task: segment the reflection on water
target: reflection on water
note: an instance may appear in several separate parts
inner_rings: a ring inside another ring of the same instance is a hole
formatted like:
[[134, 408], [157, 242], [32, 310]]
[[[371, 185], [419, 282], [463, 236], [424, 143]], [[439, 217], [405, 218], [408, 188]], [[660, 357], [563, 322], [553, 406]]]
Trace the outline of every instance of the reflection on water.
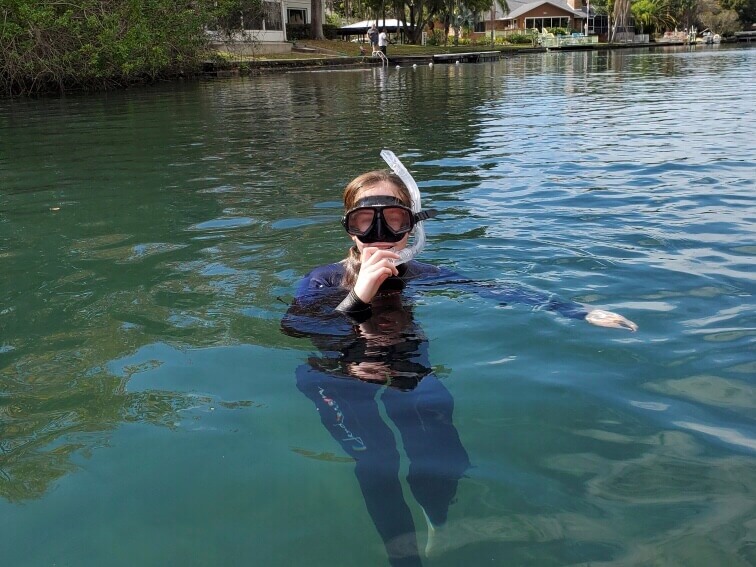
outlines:
[[[430, 351], [422, 384], [437, 383], [453, 398], [455, 427], [470, 463], [426, 557], [423, 505], [406, 482], [409, 450], [396, 427], [397, 473], [408, 533], [391, 540], [398, 551], [419, 547], [422, 563], [445, 565], [505, 561], [515, 564], [753, 564], [754, 472], [754, 409], [753, 142], [747, 119], [753, 107], [753, 49], [713, 49], [557, 54], [518, 57], [491, 64], [331, 73], [276, 74], [235, 81], [177, 85], [103, 95], [0, 103], [0, 534], [0, 543], [9, 564], [132, 564], [135, 552], [145, 564], [160, 563], [165, 541], [172, 542], [177, 563], [279, 563], [297, 556], [319, 566], [346, 554], [356, 563], [385, 564], [387, 555], [346, 449], [321, 426], [317, 397], [295, 393], [305, 374], [333, 379], [333, 368], [315, 370], [309, 339], [284, 336], [279, 329], [296, 281], [310, 268], [340, 258], [346, 243], [338, 222], [341, 187], [357, 173], [378, 166], [380, 147], [391, 147], [415, 173], [427, 203], [442, 212], [431, 225], [424, 259], [484, 280], [511, 280], [624, 313], [641, 325], [635, 336], [614, 334], [448, 290], [422, 296], [412, 310]], [[353, 381], [390, 397], [393, 391]]]
[[287, 335], [310, 338], [320, 350], [321, 356], [311, 356], [296, 372], [297, 387], [315, 406], [325, 429], [355, 461], [355, 474], [369, 514], [383, 542], [391, 565], [421, 565], [421, 560], [412, 513], [405, 500], [399, 475], [400, 455], [392, 428], [396, 428], [409, 461], [407, 483], [426, 520], [426, 554], [435, 546], [435, 532], [444, 526], [460, 479], [471, 464], [453, 422], [453, 398], [433, 372], [427, 359], [427, 342], [401, 292], [393, 291], [378, 296], [371, 302], [373, 315], [361, 324], [349, 325], [347, 319], [336, 315], [333, 310], [343, 299], [344, 293], [321, 294], [312, 301], [297, 296], [281, 324]]

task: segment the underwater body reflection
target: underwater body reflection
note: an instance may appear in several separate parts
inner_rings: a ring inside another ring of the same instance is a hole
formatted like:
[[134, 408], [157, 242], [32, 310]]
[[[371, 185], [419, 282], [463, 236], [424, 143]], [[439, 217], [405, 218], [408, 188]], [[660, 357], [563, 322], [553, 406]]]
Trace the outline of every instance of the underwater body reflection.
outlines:
[[334, 309], [343, 298], [339, 293], [330, 294], [314, 305], [295, 300], [281, 325], [288, 335], [309, 337], [318, 349], [296, 372], [297, 388], [313, 402], [327, 431], [355, 461], [355, 473], [369, 513], [383, 541], [392, 565], [421, 565], [416, 532], [410, 508], [405, 500], [400, 479], [400, 455], [392, 429], [382, 416], [382, 408], [398, 432], [409, 462], [407, 481], [415, 500], [422, 508], [427, 524], [426, 552], [431, 552], [434, 529], [444, 524], [459, 481], [471, 464], [452, 420], [454, 405], [452, 396], [429, 366], [427, 340], [414, 320], [411, 303], [398, 290], [378, 295], [372, 303], [373, 316], [361, 324], [351, 324]]

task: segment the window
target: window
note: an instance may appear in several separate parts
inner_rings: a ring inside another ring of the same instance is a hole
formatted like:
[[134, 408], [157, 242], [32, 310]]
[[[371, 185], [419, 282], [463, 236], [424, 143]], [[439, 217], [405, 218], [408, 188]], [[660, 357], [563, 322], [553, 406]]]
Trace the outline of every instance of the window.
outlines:
[[570, 17], [544, 17], [542, 18], [525, 18], [525, 29], [536, 29], [542, 32], [546, 28], [561, 28], [570, 29]]
[[261, 10], [257, 10], [247, 13], [244, 19], [244, 29], [249, 30], [256, 30], [279, 31], [283, 28], [282, 24], [281, 7], [280, 2], [275, 2], [266, 0], [262, 2]]
[[289, 8], [287, 11], [287, 24], [307, 24], [307, 14], [305, 9], [293, 9]]
[[[282, 24], [281, 3], [280, 1], [263, 0], [258, 6], [242, 11], [234, 11], [228, 16], [223, 21], [219, 22], [224, 29], [263, 30], [281, 31], [283, 28]], [[207, 26], [207, 30], [218, 30], [218, 25], [214, 23]]]
[[264, 29], [268, 30], [281, 31], [283, 28], [281, 6], [281, 2], [263, 1], [265, 17], [264, 25]]

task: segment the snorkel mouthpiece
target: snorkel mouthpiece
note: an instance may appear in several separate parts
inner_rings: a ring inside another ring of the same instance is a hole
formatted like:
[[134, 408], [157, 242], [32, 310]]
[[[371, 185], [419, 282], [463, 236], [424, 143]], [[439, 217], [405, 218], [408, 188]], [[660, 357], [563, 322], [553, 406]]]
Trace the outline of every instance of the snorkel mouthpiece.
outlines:
[[411, 261], [424, 248], [426, 240], [423, 224], [425, 219], [429, 218], [435, 215], [435, 211], [421, 212], [421, 196], [417, 184], [412, 176], [392, 151], [385, 149], [380, 152], [382, 158], [396, 175], [402, 180], [409, 191], [411, 199], [411, 210], [416, 216], [417, 222], [414, 229], [414, 243], [396, 253], [401, 257], [393, 261], [396, 266]]

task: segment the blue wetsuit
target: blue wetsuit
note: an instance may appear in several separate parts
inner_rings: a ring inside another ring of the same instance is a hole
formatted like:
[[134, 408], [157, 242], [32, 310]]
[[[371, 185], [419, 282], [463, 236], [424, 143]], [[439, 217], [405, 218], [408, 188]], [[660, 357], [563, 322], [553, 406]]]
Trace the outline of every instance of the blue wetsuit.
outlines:
[[[501, 304], [521, 303], [540, 309], [556, 312], [566, 317], [584, 320], [588, 312], [584, 306], [576, 302], [566, 301], [542, 292], [513, 284], [495, 284], [483, 283], [464, 278], [453, 271], [417, 261], [411, 261], [398, 267], [399, 276], [386, 279], [380, 291], [402, 290], [409, 287], [421, 292], [425, 289], [452, 288], [460, 289], [481, 295], [495, 300]], [[346, 297], [350, 292], [340, 285], [344, 275], [344, 266], [341, 262], [314, 268], [299, 284], [296, 292], [295, 303], [308, 315], [298, 323], [307, 326], [306, 318], [316, 315], [325, 316], [334, 322], [361, 322], [371, 317], [370, 306], [356, 300], [351, 301]], [[303, 334], [309, 335], [314, 329], [304, 330]], [[338, 298], [339, 302], [333, 303], [333, 298]], [[289, 315], [294, 315], [301, 310], [296, 310]], [[312, 319], [318, 326], [320, 322]]]
[[584, 318], [586, 311], [581, 305], [553, 299], [540, 293], [513, 286], [488, 286], [467, 280], [448, 270], [415, 261], [399, 266], [399, 276], [387, 279], [370, 305], [349, 297], [350, 291], [341, 285], [345, 267], [341, 262], [316, 268], [299, 283], [296, 296], [282, 322], [282, 330], [292, 336], [309, 337], [320, 352], [311, 356], [297, 371], [297, 387], [317, 406], [322, 423], [332, 436], [355, 461], [355, 472], [369, 513], [383, 541], [392, 565], [420, 565], [412, 513], [403, 497], [399, 477], [400, 457], [392, 431], [380, 415], [378, 399], [401, 435], [410, 466], [407, 481], [415, 498], [434, 527], [444, 523], [459, 480], [471, 464], [452, 421], [454, 399], [438, 378], [433, 375], [427, 353], [427, 341], [414, 321], [410, 291], [427, 287], [459, 287], [505, 302], [516, 301], [555, 311], [569, 317]]

